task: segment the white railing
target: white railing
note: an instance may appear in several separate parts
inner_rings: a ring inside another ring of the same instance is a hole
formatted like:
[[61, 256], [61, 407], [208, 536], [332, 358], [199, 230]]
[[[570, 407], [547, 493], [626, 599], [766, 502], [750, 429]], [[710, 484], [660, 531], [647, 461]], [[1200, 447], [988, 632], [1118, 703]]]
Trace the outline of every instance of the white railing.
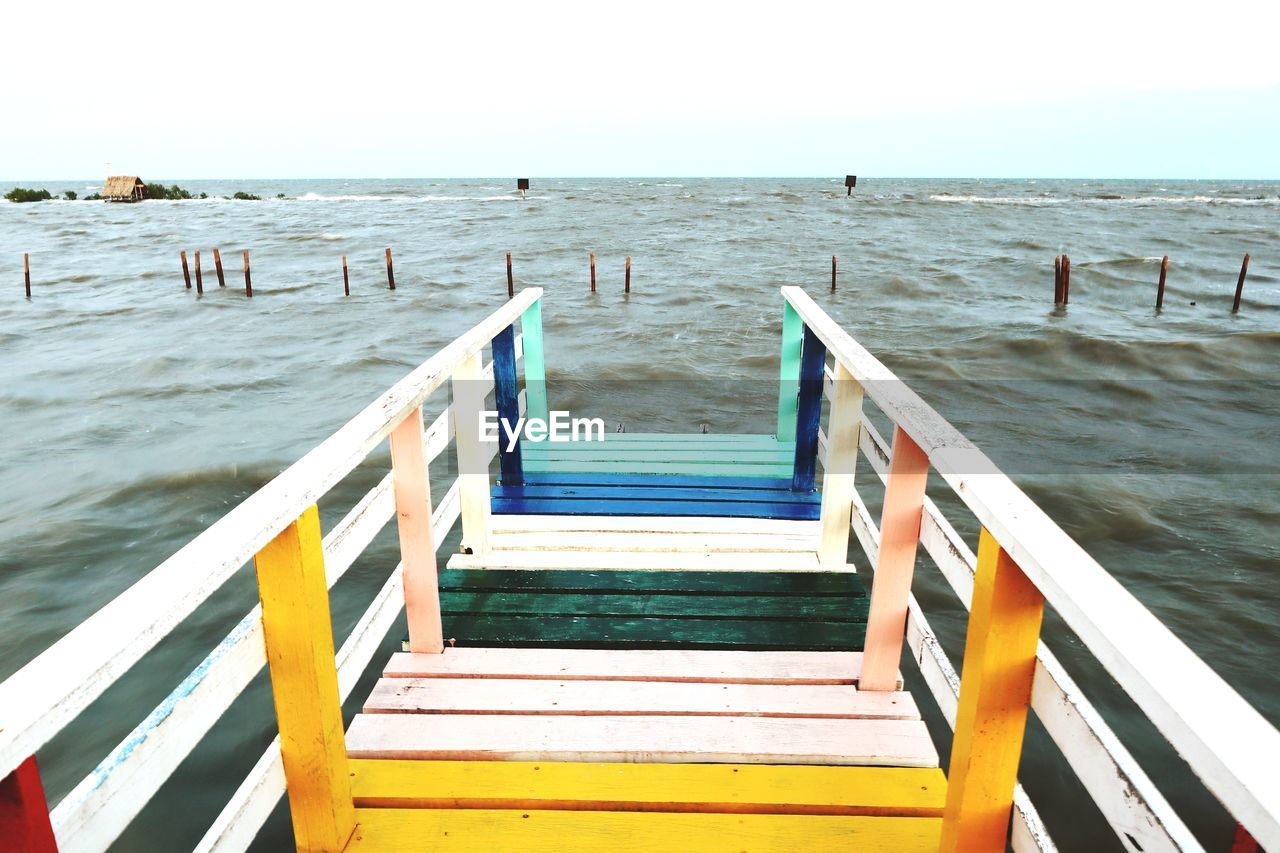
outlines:
[[[481, 352], [497, 334], [519, 322], [527, 334], [514, 338], [515, 359], [528, 347], [527, 378], [542, 393], [540, 289], [525, 290], [410, 373], [321, 444], [0, 685], [0, 779], [4, 779], [76, 717], [224, 583], [390, 437], [393, 469], [323, 538], [324, 579], [331, 588], [394, 515], [401, 516], [401, 560], [336, 656], [340, 694], [346, 698], [404, 605], [404, 566], [419, 562], [435, 582], [435, 546], [467, 510], [467, 498], [488, 505], [487, 476], [467, 490], [456, 480], [433, 508], [427, 493], [429, 556], [408, 541], [405, 518], [421, 508], [405, 506], [404, 483], [426, 482], [426, 466], [443, 452], [453, 437], [456, 397], [466, 395], [471, 406], [483, 405], [486, 389], [493, 388], [493, 366], [480, 367]], [[50, 812], [50, 817], [60, 850], [103, 851], [117, 838], [267, 662], [261, 608], [256, 606], [159, 706]], [[200, 850], [244, 849], [285, 791], [278, 742], [267, 749], [201, 843]], [[421, 409], [428, 396], [454, 378], [455, 401], [424, 431]], [[464, 536], [485, 539], [486, 530], [467, 526]], [[491, 446], [479, 460], [486, 467], [494, 452]]]
[[[856, 445], [886, 486], [884, 526], [912, 544], [906, 570], [891, 564], [885, 577], [880, 545], [885, 531], [877, 527], [856, 489], [852, 497], [851, 528], [876, 571], [872, 592], [872, 623], [878, 611], [904, 617], [906, 630], [869, 626], [865, 656], [897, 662], [904, 638], [944, 716], [954, 729], [966, 687], [1021, 691], [1126, 849], [1137, 851], [1202, 850], [1194, 836], [1045, 645], [1036, 641], [1025, 677], [1004, 677], [967, 665], [976, 634], [989, 631], [1008, 615], [986, 600], [982, 617], [971, 615], [964, 681], [958, 678], [909, 589], [916, 541], [925, 549], [967, 609], [973, 604], [978, 558], [919, 486], [904, 498], [901, 484], [894, 497], [895, 454], [925, 461], [908, 469], [908, 476], [937, 471], [994, 541], [1001, 565], [1024, 576], [1125, 691], [1240, 824], [1264, 847], [1280, 850], [1280, 733], [1064, 532], [976, 448], [829, 317], [801, 289], [783, 287], [784, 300], [833, 357], [824, 374], [825, 391], [836, 413], [839, 399], [858, 401]], [[953, 756], [944, 845], [956, 845], [954, 824], [967, 816], [963, 795], [955, 791], [959, 762], [971, 762], [965, 773], [988, 773], [1007, 788], [1013, 810], [1015, 851], [1054, 849], [1028, 797], [1016, 783], [1017, 756], [969, 754]], [[892, 448], [860, 411], [862, 399], [870, 399], [895, 426]], [[835, 453], [849, 454], [847, 419], [838, 442], [820, 434], [820, 456], [829, 461]]]

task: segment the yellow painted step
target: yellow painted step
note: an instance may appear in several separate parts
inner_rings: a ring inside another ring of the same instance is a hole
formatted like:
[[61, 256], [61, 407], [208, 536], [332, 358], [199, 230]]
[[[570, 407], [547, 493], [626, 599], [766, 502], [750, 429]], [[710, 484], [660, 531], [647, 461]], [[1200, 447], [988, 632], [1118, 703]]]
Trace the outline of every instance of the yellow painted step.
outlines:
[[628, 811], [702, 812], [917, 817], [940, 817], [946, 800], [946, 780], [940, 769], [831, 766], [454, 761], [351, 759], [353, 794], [357, 807]]
[[866, 853], [937, 853], [942, 818], [914, 818], [806, 815], [712, 814], [584, 811], [401, 809], [356, 809], [357, 826], [346, 850], [385, 853], [431, 851], [473, 851], [479, 853], [601, 853], [606, 850], [633, 853], [672, 853], [677, 850], [704, 853], [809, 853], [844, 850]]

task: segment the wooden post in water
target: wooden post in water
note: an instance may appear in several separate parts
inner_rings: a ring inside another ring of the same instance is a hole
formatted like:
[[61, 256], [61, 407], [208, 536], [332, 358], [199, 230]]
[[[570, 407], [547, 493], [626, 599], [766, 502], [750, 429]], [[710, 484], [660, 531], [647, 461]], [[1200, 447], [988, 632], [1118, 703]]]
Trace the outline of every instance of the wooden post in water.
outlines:
[[831, 291], [835, 292], [837, 288], [837, 256], [833, 254], [831, 264]]
[[506, 273], [507, 279], [508, 299], [513, 298], [514, 294], [514, 288], [512, 262], [512, 256], [510, 252], [506, 252]]
[[1156, 305], [1157, 310], [1161, 309], [1163, 304], [1169, 260], [1168, 256], [1164, 256], [1161, 263], [1160, 268]]
[[198, 296], [203, 294], [201, 263], [200, 256], [200, 251], [196, 250], [194, 254], [194, 260], [196, 283], [196, 289]]
[[1065, 253], [1062, 257], [1062, 299], [1061, 301], [1064, 306], [1068, 304], [1069, 300], [1070, 277], [1071, 263], [1069, 257]]
[[252, 291], [250, 271], [249, 249], [243, 250], [243, 260], [245, 284], [245, 295], [251, 298], [253, 294]]
[[387, 275], [389, 284], [389, 289], [393, 291], [396, 289], [394, 278], [392, 256], [390, 248], [386, 248], [385, 253]]
[[28, 299], [31, 297], [31, 286], [29, 264], [29, 254], [24, 252], [24, 272], [25, 294]]
[[187, 258], [185, 250], [179, 252], [185, 284], [185, 288], [189, 290], [192, 288], [190, 273], [189, 272]]
[[4, 839], [6, 850], [21, 851], [25, 853], [55, 853], [58, 849], [51, 824], [50, 815], [35, 755], [26, 759], [6, 777], [0, 780], [0, 838]]
[[220, 257], [220, 253], [218, 248], [214, 248], [213, 251], [216, 272], [219, 284], [219, 287], [225, 287], [225, 282], [222, 264]]
[[1054, 305], [1062, 303], [1062, 255], [1055, 256], [1054, 271]]
[[596, 292], [596, 274], [595, 257], [594, 253], [590, 253], [590, 257], [589, 261], [590, 267], [590, 282], [591, 292]]
[[1232, 313], [1237, 313], [1240, 307], [1243, 289], [1250, 261], [1250, 255], [1246, 253], [1244, 257], [1241, 269], [1239, 275], [1232, 308]]
[[625, 281], [624, 292], [629, 294], [631, 289], [631, 257], [627, 255], [625, 263]]
[[342, 255], [342, 265], [344, 284], [344, 295], [348, 297], [350, 293], [349, 286], [349, 277], [347, 259], [346, 255]]

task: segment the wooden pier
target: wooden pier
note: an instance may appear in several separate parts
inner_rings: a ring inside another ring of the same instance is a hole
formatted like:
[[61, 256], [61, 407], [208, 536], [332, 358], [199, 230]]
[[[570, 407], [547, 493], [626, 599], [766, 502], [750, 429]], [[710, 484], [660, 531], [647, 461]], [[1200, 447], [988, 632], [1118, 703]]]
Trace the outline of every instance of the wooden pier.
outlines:
[[[1040, 639], [1043, 611], [1052, 608], [1253, 839], [1280, 850], [1280, 734], [949, 424], [797, 288], [784, 287], [777, 427], [772, 435], [608, 434], [602, 441], [486, 443], [476, 427], [491, 404], [503, 419], [549, 414], [539, 289], [527, 289], [427, 360], [313, 450], [0, 685], [0, 836], [40, 850], [106, 851], [265, 665], [269, 671], [279, 732], [196, 848], [203, 851], [245, 850], [285, 794], [298, 850], [651, 851], [980, 851], [1056, 849], [1017, 776], [1027, 715], [1033, 711], [1125, 849], [1155, 851], [1203, 849], [1139, 764]], [[49, 810], [33, 756], [251, 560], [262, 602], [67, 796]], [[344, 642], [334, 642], [328, 592], [394, 517], [402, 557]], [[970, 611], [962, 679], [938, 642], [911, 585], [921, 548]], [[316, 504], [387, 441], [392, 469], [326, 532]], [[931, 472], [950, 488], [981, 528], [975, 542], [965, 541], [924, 491]], [[931, 702], [955, 732], [946, 769], [920, 713]], [[340, 707], [373, 665], [382, 674], [345, 731]], [[428, 471], [453, 444], [460, 475], [434, 496]], [[403, 611], [408, 625], [407, 651], [373, 659]], [[880, 522], [872, 518], [854, 476], [885, 484]], [[463, 548], [439, 568], [439, 546], [460, 521]], [[904, 691], [901, 666], [917, 669], [928, 694]], [[869, 579], [853, 570], [851, 546], [875, 569]], [[449, 385], [452, 399], [427, 418], [423, 409]], [[893, 430], [883, 435], [867, 415], [871, 406]]]

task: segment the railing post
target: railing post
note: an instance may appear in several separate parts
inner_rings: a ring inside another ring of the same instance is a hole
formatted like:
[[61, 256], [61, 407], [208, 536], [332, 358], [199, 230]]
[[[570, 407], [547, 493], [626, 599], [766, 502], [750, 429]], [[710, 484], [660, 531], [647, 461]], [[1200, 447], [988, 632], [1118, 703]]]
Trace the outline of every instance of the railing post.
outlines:
[[318, 509], [313, 505], [255, 555], [264, 637], [296, 846], [299, 851], [342, 851], [356, 826], [345, 743]]
[[440, 611], [435, 539], [432, 523], [432, 507], [422, 410], [418, 406], [392, 432], [390, 436], [394, 492], [403, 574], [403, 583], [410, 652], [439, 653], [443, 651], [443, 636]]
[[6, 850], [20, 851], [24, 853], [56, 853], [57, 846], [50, 819], [48, 807], [35, 757], [31, 755], [0, 782], [0, 841]]
[[776, 437], [779, 442], [790, 442], [796, 440], [796, 424], [797, 402], [804, 326], [799, 315], [791, 304], [784, 299], [777, 422]]
[[825, 359], [825, 346], [813, 331], [806, 326], [803, 331], [803, 342], [801, 355], [795, 433], [795, 446], [792, 491], [813, 491], [816, 487], [816, 469]]
[[863, 388], [844, 365], [837, 360], [831, 398], [826, 461], [824, 467], [820, 516], [821, 534], [818, 554], [819, 562], [825, 564], [843, 564], [847, 562], [856, 465], [859, 451], [859, 436], [861, 425]]
[[489, 549], [488, 534], [490, 523], [490, 490], [488, 468], [490, 457], [480, 439], [481, 416], [485, 408], [486, 385], [482, 380], [481, 353], [477, 352], [459, 364], [452, 376], [453, 405], [458, 471], [460, 507], [463, 531], [462, 548], [474, 554], [487, 553]]
[[974, 592], [967, 633], [940, 851], [956, 851], [1005, 849], [1033, 679], [1044, 601], [1041, 593], [984, 527], [980, 534]]
[[526, 398], [526, 410], [529, 418], [538, 418], [546, 421], [549, 415], [546, 382], [544, 348], [541, 309], [541, 299], [537, 299], [522, 313], [520, 322], [523, 341], [523, 356]]
[[500, 426], [498, 454], [500, 462], [501, 482], [505, 485], [519, 486], [524, 484], [521, 447], [518, 436], [509, 450], [508, 430], [515, 431], [520, 420], [515, 347], [515, 329], [513, 324], [500, 332], [492, 340], [493, 363], [496, 407]]
[[920, 530], [929, 463], [927, 455], [901, 427], [895, 425], [888, 475], [880, 525], [881, 541], [874, 574], [859, 689], [891, 692], [896, 689], [907, 615], [908, 603]]

